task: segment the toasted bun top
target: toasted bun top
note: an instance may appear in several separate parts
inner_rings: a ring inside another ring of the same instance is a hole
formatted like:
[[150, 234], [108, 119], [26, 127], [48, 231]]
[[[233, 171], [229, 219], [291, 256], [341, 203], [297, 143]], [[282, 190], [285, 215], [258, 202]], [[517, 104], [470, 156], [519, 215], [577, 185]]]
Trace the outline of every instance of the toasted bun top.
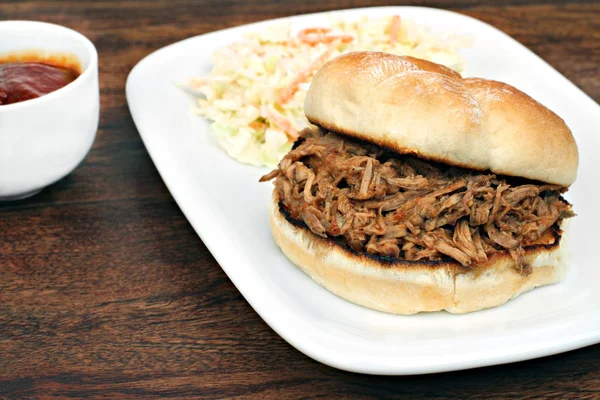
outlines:
[[340, 56], [327, 63], [315, 75], [305, 101], [305, 112], [309, 121], [326, 129], [380, 145], [404, 154], [413, 154], [419, 157], [476, 170], [488, 170], [498, 174], [521, 177], [569, 187], [575, 181], [578, 164], [578, 149], [571, 132], [562, 119], [526, 94], [507, 84], [490, 80], [473, 78], [464, 79], [457, 73], [443, 66], [419, 59], [377, 52], [354, 52]]

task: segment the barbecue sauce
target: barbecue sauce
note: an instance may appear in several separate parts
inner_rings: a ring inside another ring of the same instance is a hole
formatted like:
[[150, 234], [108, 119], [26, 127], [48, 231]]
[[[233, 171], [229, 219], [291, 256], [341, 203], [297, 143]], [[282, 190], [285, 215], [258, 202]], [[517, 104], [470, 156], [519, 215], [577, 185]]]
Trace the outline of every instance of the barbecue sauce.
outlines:
[[0, 58], [0, 106], [12, 104], [40, 97], [64, 87], [75, 80], [81, 73], [79, 62], [68, 56], [44, 57], [37, 57], [32, 53], [20, 55], [14, 55]]

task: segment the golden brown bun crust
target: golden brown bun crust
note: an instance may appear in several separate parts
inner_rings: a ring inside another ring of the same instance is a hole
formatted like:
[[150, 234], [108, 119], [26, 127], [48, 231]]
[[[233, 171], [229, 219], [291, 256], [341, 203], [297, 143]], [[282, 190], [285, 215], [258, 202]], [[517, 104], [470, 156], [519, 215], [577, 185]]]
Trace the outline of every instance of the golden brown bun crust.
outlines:
[[562, 119], [527, 95], [508, 84], [482, 79], [464, 79], [456, 72], [437, 64], [413, 58], [375, 52], [357, 52], [342, 55], [324, 65], [314, 77], [305, 102], [305, 112], [309, 121], [324, 128], [384, 146], [403, 154], [414, 154], [420, 157], [476, 170], [490, 170], [495, 173], [532, 179], [568, 187], [575, 181], [578, 164], [578, 150], [571, 132]]
[[526, 277], [516, 271], [514, 262], [509, 255], [500, 253], [492, 258], [485, 264], [466, 269], [453, 262], [420, 262], [402, 261], [386, 263], [365, 255], [354, 253], [329, 240], [316, 236], [306, 228], [291, 224], [280, 211], [278, 195], [275, 191], [271, 205], [270, 224], [274, 239], [287, 257], [318, 283], [335, 294], [353, 303], [377, 310], [397, 314], [412, 314], [420, 312], [445, 310], [454, 313], [466, 313], [500, 305], [524, 292], [539, 286], [559, 282], [563, 277], [569, 264], [564, 237], [552, 248], [541, 248], [526, 251], [526, 257], [533, 267], [533, 272]]

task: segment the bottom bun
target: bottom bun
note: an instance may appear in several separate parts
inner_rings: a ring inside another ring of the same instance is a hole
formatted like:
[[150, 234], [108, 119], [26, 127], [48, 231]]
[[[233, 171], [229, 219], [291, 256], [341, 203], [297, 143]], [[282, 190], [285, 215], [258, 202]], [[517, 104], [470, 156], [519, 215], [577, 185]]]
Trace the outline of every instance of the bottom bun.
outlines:
[[362, 253], [356, 253], [329, 239], [320, 238], [303, 225], [290, 223], [280, 210], [278, 197], [275, 191], [270, 212], [270, 225], [275, 241], [289, 259], [318, 283], [333, 293], [353, 303], [376, 310], [396, 314], [409, 314], [445, 310], [452, 313], [466, 313], [497, 306], [533, 288], [558, 282], [563, 278], [569, 264], [565, 235], [551, 247], [541, 247], [526, 250], [526, 258], [534, 270], [527, 276], [519, 273], [513, 260], [507, 252], [494, 254], [486, 263], [466, 268], [452, 261], [413, 261], [397, 260], [390, 263]]

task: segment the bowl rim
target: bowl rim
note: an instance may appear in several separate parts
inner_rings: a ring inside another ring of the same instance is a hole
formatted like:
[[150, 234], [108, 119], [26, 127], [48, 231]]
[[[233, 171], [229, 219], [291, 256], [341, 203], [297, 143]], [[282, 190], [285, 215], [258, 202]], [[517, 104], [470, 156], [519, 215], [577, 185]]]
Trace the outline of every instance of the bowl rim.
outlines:
[[19, 108], [30, 107], [50, 101], [60, 96], [81, 86], [83, 81], [88, 79], [91, 74], [92, 76], [93, 70], [98, 70], [98, 55], [97, 50], [92, 41], [82, 34], [70, 28], [60, 25], [46, 22], [29, 20], [10, 20], [6, 21], [0, 21], [0, 28], [10, 27], [11, 25], [18, 26], [31, 26], [32, 28], [41, 27], [53, 29], [64, 32], [81, 41], [86, 48], [90, 56], [89, 62], [87, 66], [79, 76], [75, 80], [56, 90], [36, 98], [11, 104], [0, 105], [0, 114], [6, 113]]

